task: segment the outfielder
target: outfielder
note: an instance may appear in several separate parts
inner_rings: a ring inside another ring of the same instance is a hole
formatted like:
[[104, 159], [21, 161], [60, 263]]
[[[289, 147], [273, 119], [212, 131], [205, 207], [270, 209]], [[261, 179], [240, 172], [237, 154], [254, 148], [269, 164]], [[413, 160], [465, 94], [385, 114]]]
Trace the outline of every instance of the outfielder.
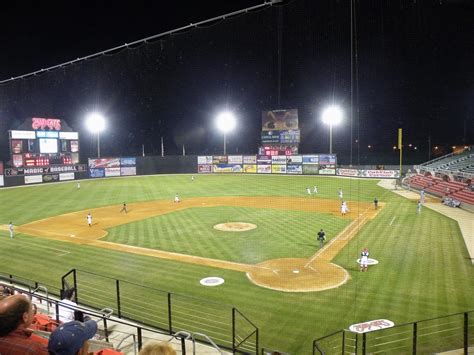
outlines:
[[11, 221], [9, 224], [8, 230], [9, 229], [10, 238], [13, 239], [14, 235], [14, 227]]
[[316, 185], [314, 185], [313, 192], [313, 193], [317, 194], [318, 193], [318, 189]]
[[338, 196], [342, 201], [343, 197], [343, 193], [342, 189], [339, 189], [338, 194]]
[[307, 187], [306, 190], [309, 195], [311, 195], [311, 191], [310, 187]]

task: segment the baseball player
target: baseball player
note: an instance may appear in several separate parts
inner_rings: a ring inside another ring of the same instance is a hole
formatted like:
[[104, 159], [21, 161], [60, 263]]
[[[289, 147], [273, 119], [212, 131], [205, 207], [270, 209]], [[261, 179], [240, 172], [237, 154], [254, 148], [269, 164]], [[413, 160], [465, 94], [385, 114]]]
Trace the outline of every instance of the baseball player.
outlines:
[[338, 194], [339, 199], [343, 200], [341, 199], [343, 199], [343, 193], [342, 189], [339, 189]]
[[191, 181], [194, 181], [195, 178], [193, 174], [191, 177]]
[[425, 193], [424, 189], [421, 189], [420, 192], [420, 201], [422, 205], [425, 201]]
[[179, 196], [176, 192], [174, 200], [175, 203], [179, 203], [180, 201], [180, 200]]
[[422, 203], [420, 199], [417, 204], [417, 208], [416, 213], [418, 214], [422, 213], [421, 212]]
[[360, 264], [360, 271], [362, 272], [366, 272], [368, 268], [368, 262], [369, 252], [367, 248], [364, 248], [361, 253]]
[[87, 218], [87, 222], [89, 227], [92, 227], [92, 217], [90, 213], [88, 213]]
[[10, 222], [8, 227], [11, 240], [12, 238], [13, 240], [14, 234], [14, 227], [12, 223], [13, 222]]
[[318, 240], [320, 244], [320, 248], [322, 248], [324, 244], [325, 238], [326, 240], [325, 235], [325, 233], [322, 228], [318, 233], [317, 236], [317, 240]]
[[313, 189], [313, 193], [317, 194], [318, 193], [318, 189], [316, 185], [314, 185]]
[[306, 188], [306, 190], [307, 194], [311, 195], [311, 190], [309, 186]]
[[378, 200], [376, 196], [374, 199], [374, 207], [376, 211], [378, 208]]
[[349, 212], [348, 206], [347, 206], [346, 202], [343, 201], [341, 204], [341, 215], [344, 216]]
[[127, 206], [126, 202], [124, 202], [121, 210], [120, 211], [121, 214], [123, 212], [128, 213]]
[[80, 189], [81, 185], [80, 187], [80, 182], [77, 182], [77, 189]]

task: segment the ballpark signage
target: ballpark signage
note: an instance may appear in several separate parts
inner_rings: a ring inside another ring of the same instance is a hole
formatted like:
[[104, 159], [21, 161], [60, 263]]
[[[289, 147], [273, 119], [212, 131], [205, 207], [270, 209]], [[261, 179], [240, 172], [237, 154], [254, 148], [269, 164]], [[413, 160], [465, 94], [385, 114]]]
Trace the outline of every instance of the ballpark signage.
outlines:
[[257, 165], [255, 164], [244, 164], [243, 167], [243, 172], [246, 173], [257, 173]]
[[216, 164], [218, 165], [213, 165], [213, 169], [215, 173], [238, 173], [242, 172], [242, 165], [221, 164], [220, 164]]
[[20, 168], [15, 168], [5, 169], [5, 175], [8, 176], [35, 175], [40, 174], [61, 173], [66, 172], [82, 172], [86, 171], [86, 166], [79, 164], [77, 165], [55, 165], [47, 167], [42, 167]]
[[272, 162], [272, 156], [262, 155], [258, 155], [257, 158], [257, 164], [271, 164]]
[[246, 164], [257, 164], [257, 158], [254, 154], [253, 156], [243, 156], [243, 163]]
[[302, 173], [306, 175], [317, 175], [319, 172], [319, 166], [317, 165], [307, 164], [302, 166]]
[[257, 165], [257, 173], [270, 174], [272, 171], [272, 166], [270, 165]]
[[93, 169], [94, 168], [107, 168], [120, 167], [120, 158], [103, 158], [101, 159], [90, 159], [88, 160], [89, 164], [88, 163], [89, 168]]
[[287, 165], [287, 174], [302, 174], [302, 165]]
[[282, 165], [286, 165], [287, 159], [287, 157], [285, 156], [272, 156], [272, 164]]
[[328, 165], [330, 164], [335, 165], [336, 163], [336, 155], [319, 155], [319, 164], [324, 164]]
[[360, 175], [361, 177], [382, 178], [399, 178], [399, 170], [360, 170]]
[[271, 169], [273, 174], [286, 174], [286, 165], [272, 165], [272, 169]]
[[359, 176], [359, 170], [355, 169], [337, 169], [336, 172], [336, 174], [340, 176], [357, 177]]
[[228, 158], [228, 164], [242, 164], [243, 162], [243, 157], [239, 155], [240, 156], [235, 156], [229, 155]]
[[10, 138], [13, 139], [36, 139], [36, 135], [34, 131], [23, 131], [14, 130], [10, 131]]
[[199, 165], [203, 165], [212, 164], [213, 160], [212, 156], [198, 156], [198, 163]]
[[286, 156], [287, 164], [302, 164], [303, 162], [303, 156], [299, 155], [294, 155], [292, 156]]
[[212, 171], [212, 165], [198, 165], [198, 173], [211, 173]]
[[377, 319], [379, 320], [374, 320], [356, 324], [351, 325], [349, 328], [350, 332], [361, 334], [389, 328], [394, 327], [394, 322], [384, 319]]
[[317, 155], [306, 155], [304, 156], [303, 157], [303, 164], [318, 164], [319, 162], [319, 156]]
[[60, 119], [48, 118], [32, 118], [32, 124], [31, 126], [33, 130], [44, 130], [46, 129], [60, 131], [61, 129], [61, 121]]
[[136, 175], [136, 167], [134, 166], [122, 166], [120, 169], [120, 176], [132, 176]]
[[4, 176], [2, 175], [0, 175], [0, 186], [4, 186]]

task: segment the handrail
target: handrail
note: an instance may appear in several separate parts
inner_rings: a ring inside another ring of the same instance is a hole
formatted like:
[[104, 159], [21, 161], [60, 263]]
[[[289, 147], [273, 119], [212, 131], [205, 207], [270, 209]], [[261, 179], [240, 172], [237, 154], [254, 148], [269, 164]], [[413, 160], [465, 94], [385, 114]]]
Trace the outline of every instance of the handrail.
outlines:
[[214, 342], [211, 338], [204, 334], [200, 333], [194, 333], [192, 334], [193, 350], [193, 355], [195, 355], [196, 354], [195, 343], [196, 336], [200, 336], [206, 339], [221, 355], [223, 355], [223, 353], [220, 349]]
[[48, 289], [44, 286], [39, 285], [39, 286], [36, 287], [36, 289], [32, 290], [31, 293], [33, 295], [40, 289], [44, 291], [46, 295], [46, 301], [48, 316], [50, 312], [49, 298], [48, 293]]
[[137, 349], [137, 347], [135, 334], [129, 334], [127, 335], [121, 339], [121, 341], [117, 344], [116, 348], [120, 350], [120, 348], [122, 344], [127, 338], [132, 337], [133, 339], [133, 345], [134, 355], [137, 355], [136, 347]]

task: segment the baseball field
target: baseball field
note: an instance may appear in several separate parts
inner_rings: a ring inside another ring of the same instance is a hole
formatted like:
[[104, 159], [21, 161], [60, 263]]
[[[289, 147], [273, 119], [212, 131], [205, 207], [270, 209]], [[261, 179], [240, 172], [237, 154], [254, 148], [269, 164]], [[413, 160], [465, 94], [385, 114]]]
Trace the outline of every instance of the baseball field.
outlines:
[[[300, 176], [222, 175], [199, 175], [192, 181], [190, 175], [165, 175], [83, 181], [79, 190], [74, 182], [0, 190], [0, 225], [15, 224], [15, 237], [10, 239], [7, 229], [0, 230], [1, 273], [9, 273], [60, 288], [60, 277], [74, 268], [155, 288], [237, 307], [260, 329], [260, 345], [296, 354], [310, 354], [312, 340], [355, 323], [382, 318], [401, 323], [474, 309], [474, 271], [456, 221], [425, 208], [420, 215], [416, 215], [416, 204], [376, 185], [379, 180], [371, 180]], [[361, 273], [356, 261], [363, 247], [369, 248], [370, 256], [380, 262]], [[224, 284], [213, 287], [202, 286], [199, 280], [211, 276], [224, 278]], [[340, 213], [339, 189], [343, 190], [350, 212], [342, 217]], [[327, 234], [325, 245], [321, 251], [315, 234], [322, 228]], [[306, 187], [318, 186], [318, 194], [307, 194]], [[89, 228], [86, 217], [90, 212], [94, 223]], [[126, 200], [129, 213], [119, 212]], [[380, 202], [376, 211], [372, 203], [375, 196]], [[173, 202], [177, 192], [182, 202]], [[137, 300], [147, 295], [135, 294]]]

